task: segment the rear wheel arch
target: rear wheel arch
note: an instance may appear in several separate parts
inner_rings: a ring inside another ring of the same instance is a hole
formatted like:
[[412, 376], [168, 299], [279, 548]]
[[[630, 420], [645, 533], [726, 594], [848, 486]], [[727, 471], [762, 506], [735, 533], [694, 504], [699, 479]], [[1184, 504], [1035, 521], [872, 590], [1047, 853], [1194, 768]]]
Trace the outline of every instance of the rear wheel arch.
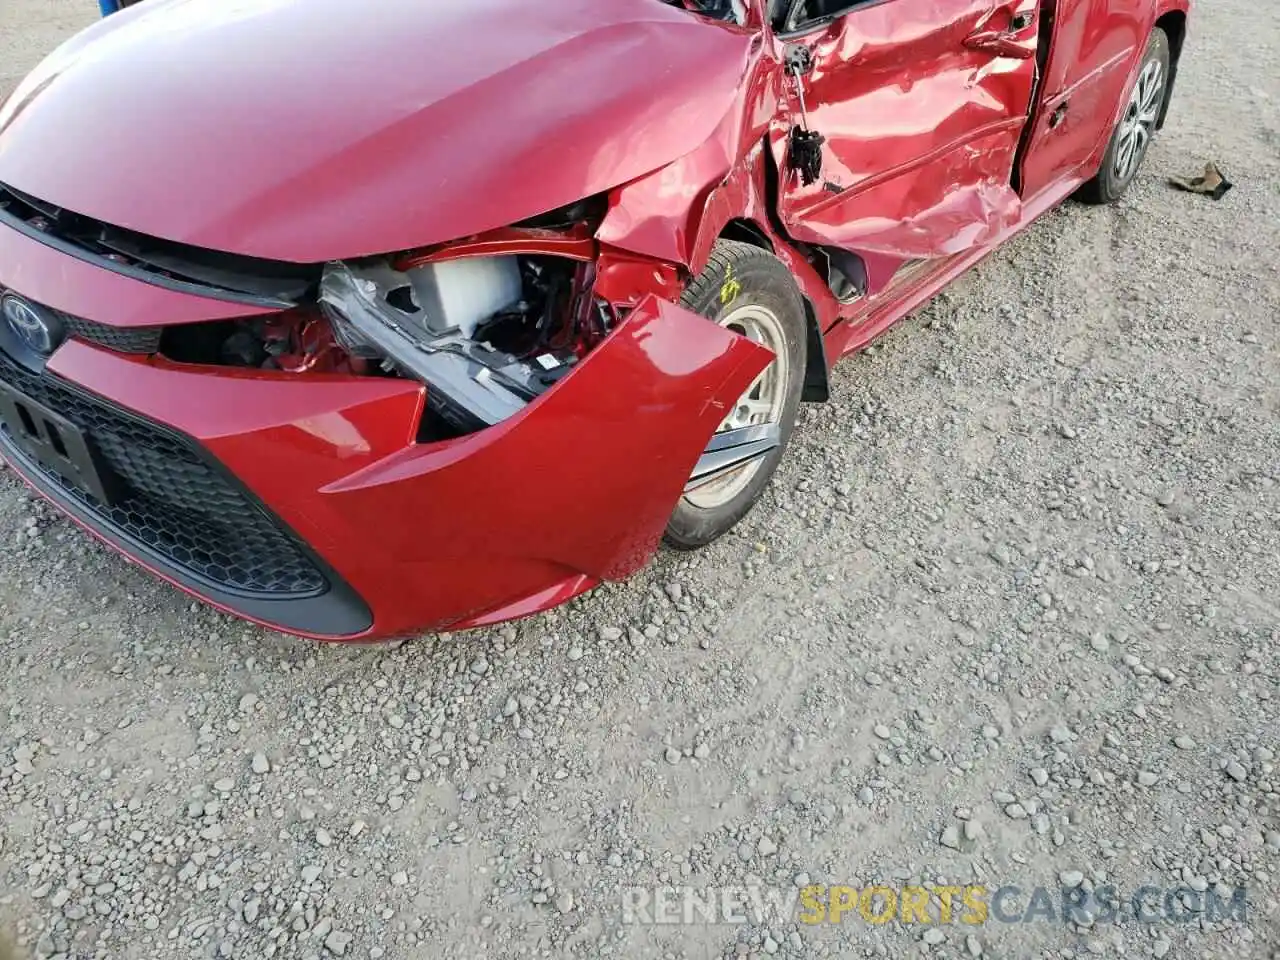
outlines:
[[[1152, 29], [1141, 56], [1135, 66], [1130, 87], [1118, 105], [1116, 117], [1102, 153], [1095, 175], [1077, 190], [1076, 196], [1087, 204], [1104, 204], [1116, 202], [1129, 188], [1142, 164], [1154, 136], [1158, 132], [1161, 111], [1167, 107], [1168, 91], [1172, 76], [1172, 62], [1169, 36], [1157, 25]], [[1149, 85], [1162, 84], [1162, 89], [1152, 90]]]

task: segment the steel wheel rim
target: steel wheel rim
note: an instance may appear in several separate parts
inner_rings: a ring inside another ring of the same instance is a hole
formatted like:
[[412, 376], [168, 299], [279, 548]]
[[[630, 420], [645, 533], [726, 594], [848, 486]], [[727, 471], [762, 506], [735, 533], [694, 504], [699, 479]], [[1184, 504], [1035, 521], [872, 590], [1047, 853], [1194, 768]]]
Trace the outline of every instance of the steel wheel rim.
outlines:
[[[732, 311], [720, 321], [722, 325], [773, 351], [775, 359], [738, 399], [730, 413], [719, 426], [717, 433], [731, 429], [780, 422], [785, 405], [790, 369], [785, 334], [781, 321], [770, 309], [758, 304], [746, 304]], [[685, 500], [694, 506], [704, 509], [716, 509], [732, 501], [746, 489], [763, 466], [763, 460], [755, 460], [685, 494]]]
[[1121, 121], [1112, 172], [1118, 180], [1122, 182], [1132, 177], [1144, 157], [1154, 133], [1164, 96], [1165, 82], [1165, 72], [1160, 61], [1154, 60], [1146, 64], [1139, 76]]

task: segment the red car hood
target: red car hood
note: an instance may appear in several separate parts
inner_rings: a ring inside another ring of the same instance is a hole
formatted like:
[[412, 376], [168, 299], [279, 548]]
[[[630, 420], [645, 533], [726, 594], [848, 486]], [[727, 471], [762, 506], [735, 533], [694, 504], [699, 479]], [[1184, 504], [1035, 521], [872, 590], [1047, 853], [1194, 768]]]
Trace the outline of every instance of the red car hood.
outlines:
[[603, 191], [656, 169], [707, 141], [729, 110], [748, 64], [751, 36], [650, 0], [248, 0], [150, 0], [99, 22], [55, 52], [23, 82], [0, 111], [0, 183], [78, 213], [154, 236], [214, 249], [280, 260], [318, 262], [422, 246], [509, 224]]

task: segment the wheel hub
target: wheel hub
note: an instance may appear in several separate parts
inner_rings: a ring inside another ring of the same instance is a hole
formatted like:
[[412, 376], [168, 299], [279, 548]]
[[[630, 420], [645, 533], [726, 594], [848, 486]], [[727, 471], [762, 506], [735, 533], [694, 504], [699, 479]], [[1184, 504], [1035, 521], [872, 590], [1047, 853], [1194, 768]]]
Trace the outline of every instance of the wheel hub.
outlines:
[[1132, 93], [1121, 122], [1113, 166], [1113, 172], [1118, 181], [1125, 182], [1133, 176], [1145, 155], [1155, 131], [1164, 97], [1166, 82], [1165, 69], [1160, 61], [1153, 60], [1144, 66]]

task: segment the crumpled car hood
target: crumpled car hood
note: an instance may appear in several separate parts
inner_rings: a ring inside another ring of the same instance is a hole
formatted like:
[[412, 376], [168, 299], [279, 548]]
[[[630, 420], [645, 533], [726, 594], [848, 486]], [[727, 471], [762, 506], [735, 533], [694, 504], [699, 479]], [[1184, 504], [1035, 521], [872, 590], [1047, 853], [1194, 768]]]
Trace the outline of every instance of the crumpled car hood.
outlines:
[[537, 215], [651, 172], [707, 141], [730, 109], [749, 60], [751, 36], [652, 0], [289, 0], [151, 0], [101, 21], [58, 49], [22, 83], [0, 111], [0, 183], [82, 215], [173, 241], [277, 260], [316, 262], [394, 251], [446, 241]]

